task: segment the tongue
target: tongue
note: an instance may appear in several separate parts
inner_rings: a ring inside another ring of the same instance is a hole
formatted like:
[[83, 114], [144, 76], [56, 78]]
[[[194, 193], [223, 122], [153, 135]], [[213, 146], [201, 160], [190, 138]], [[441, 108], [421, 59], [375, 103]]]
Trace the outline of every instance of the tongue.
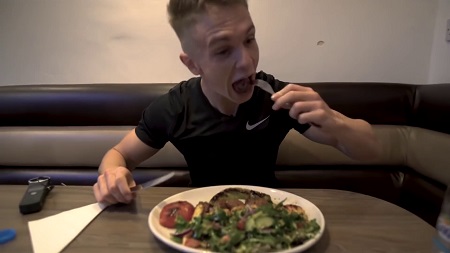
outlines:
[[238, 93], [246, 93], [251, 87], [250, 80], [246, 78], [235, 82], [232, 84], [234, 91]]

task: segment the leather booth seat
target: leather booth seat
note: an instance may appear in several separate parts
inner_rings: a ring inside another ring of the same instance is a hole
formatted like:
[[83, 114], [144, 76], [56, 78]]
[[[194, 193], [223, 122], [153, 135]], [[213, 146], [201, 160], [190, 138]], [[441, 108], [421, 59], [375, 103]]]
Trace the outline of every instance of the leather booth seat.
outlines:
[[[281, 145], [278, 158], [277, 176], [285, 188], [330, 188], [356, 191], [389, 201], [407, 209], [433, 225], [439, 210], [445, 188], [450, 179], [450, 84], [417, 85], [394, 83], [311, 83], [306, 85], [315, 89], [332, 108], [350, 117], [363, 119], [372, 124], [383, 146], [383, 155], [379, 160], [369, 163], [353, 161], [333, 148], [312, 142], [292, 130]], [[97, 169], [104, 154], [138, 123], [144, 108], [158, 96], [168, 91], [175, 84], [167, 83], [124, 84], [79, 84], [25, 85], [0, 86], [0, 184], [27, 184], [28, 179], [38, 176], [51, 176], [53, 184], [78, 185], [93, 185], [97, 177]], [[161, 175], [168, 171], [187, 172], [184, 157], [169, 143], [153, 157], [142, 164], [133, 172], [138, 183]], [[163, 186], [189, 186], [189, 173], [184, 176], [168, 182]]]

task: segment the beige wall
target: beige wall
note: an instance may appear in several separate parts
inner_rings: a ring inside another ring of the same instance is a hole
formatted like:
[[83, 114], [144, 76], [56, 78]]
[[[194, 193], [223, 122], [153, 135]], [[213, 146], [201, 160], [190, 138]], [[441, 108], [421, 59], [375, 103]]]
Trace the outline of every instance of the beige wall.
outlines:
[[[260, 68], [275, 75], [282, 80], [303, 82], [326, 81], [364, 81], [422, 83], [438, 81], [450, 81], [447, 71], [441, 65], [449, 62], [440, 52], [448, 53], [448, 44], [436, 43], [436, 34], [440, 33], [437, 18], [448, 14], [447, 0], [249, 0], [252, 14], [257, 27], [257, 36], [261, 50]], [[175, 36], [167, 23], [166, 10], [166, 0], [98, 0], [94, 1], [86, 0], [0, 0], [0, 85], [47, 83], [60, 83], [177, 82], [191, 76], [178, 59], [180, 48]], [[447, 12], [437, 12], [438, 6], [447, 8]], [[317, 41], [325, 41], [321, 47], [317, 45]]]

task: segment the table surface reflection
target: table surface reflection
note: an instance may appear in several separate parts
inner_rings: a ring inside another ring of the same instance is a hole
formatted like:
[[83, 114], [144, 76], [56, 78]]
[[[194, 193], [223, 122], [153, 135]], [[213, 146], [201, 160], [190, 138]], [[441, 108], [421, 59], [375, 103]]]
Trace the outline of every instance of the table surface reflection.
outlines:
[[[320, 241], [306, 252], [310, 253], [333, 252], [431, 252], [431, 240], [434, 234], [434, 228], [420, 218], [406, 210], [380, 199], [365, 195], [346, 191], [327, 189], [279, 189], [290, 192], [309, 200], [321, 210], [325, 218], [326, 224], [325, 232]], [[166, 198], [191, 188], [159, 187], [153, 187], [138, 193], [136, 200], [132, 204], [110, 206], [104, 211], [91, 223], [62, 252], [157, 252], [176, 252], [155, 238], [148, 227], [148, 216], [153, 207]], [[0, 187], [0, 229], [12, 228], [17, 231], [17, 237], [12, 241], [6, 244], [0, 245], [0, 252], [33, 252], [27, 222], [49, 216], [60, 212], [94, 203], [95, 199], [92, 192], [92, 187], [84, 186], [55, 186], [48, 196], [43, 210], [38, 213], [23, 215], [19, 212], [18, 206], [27, 186], [4, 185]]]

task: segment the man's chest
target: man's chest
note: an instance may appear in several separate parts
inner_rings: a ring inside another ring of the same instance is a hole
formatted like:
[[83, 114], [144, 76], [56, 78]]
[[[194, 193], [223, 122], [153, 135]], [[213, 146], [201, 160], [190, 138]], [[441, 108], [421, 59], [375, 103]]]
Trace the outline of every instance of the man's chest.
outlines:
[[271, 110], [273, 103], [268, 99], [260, 99], [241, 106], [235, 116], [230, 116], [224, 115], [213, 109], [193, 108], [188, 107], [173, 132], [173, 140], [178, 141], [188, 141], [195, 140], [201, 142], [216, 143], [220, 143], [224, 144], [229, 143], [256, 141], [262, 138], [268, 140], [278, 132], [283, 131], [286, 125], [282, 116], [279, 112]]
[[172, 132], [171, 141], [183, 154], [200, 153], [215, 156], [218, 154], [227, 154], [235, 156], [242, 156], [249, 152], [256, 152], [277, 150], [279, 145], [290, 128], [289, 124], [286, 120], [286, 115], [279, 111], [272, 110], [273, 101], [270, 99], [270, 95], [264, 92], [259, 92], [254, 95], [251, 100], [239, 106], [239, 108], [235, 116], [227, 116], [222, 114], [213, 108], [208, 106], [203, 103], [197, 103], [193, 100], [185, 104], [184, 111], [180, 116]]
[[240, 115], [234, 118], [212, 118], [210, 117], [200, 118], [182, 123], [173, 138], [172, 143], [186, 156], [196, 156], [200, 155], [205, 159], [242, 159], [255, 158], [259, 156], [270, 156], [277, 152], [279, 145], [284, 138], [289, 129], [283, 122], [283, 119], [280, 114], [270, 110], [252, 114]]

